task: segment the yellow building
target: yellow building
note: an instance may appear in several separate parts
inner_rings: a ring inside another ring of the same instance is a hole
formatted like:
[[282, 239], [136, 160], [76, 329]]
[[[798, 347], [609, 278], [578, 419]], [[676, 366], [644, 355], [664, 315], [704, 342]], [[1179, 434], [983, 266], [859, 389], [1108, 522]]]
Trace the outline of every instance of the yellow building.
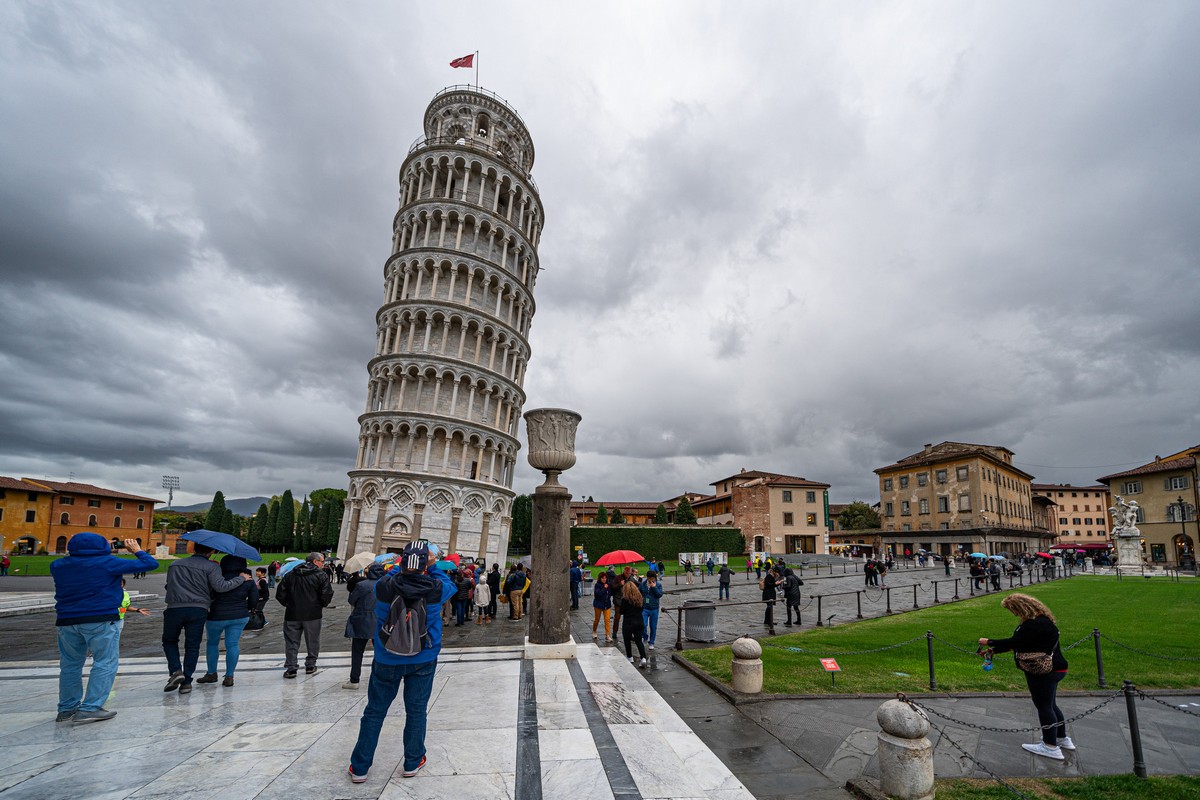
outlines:
[[965, 551], [991, 554], [1035, 552], [1052, 544], [1050, 511], [1052, 504], [1043, 497], [1034, 497], [1031, 489], [1033, 476], [1012, 465], [1013, 452], [1005, 447], [946, 441], [938, 445], [926, 444], [923, 450], [875, 471], [879, 478], [883, 545], [898, 556], [924, 549], [943, 555], [960, 555]]
[[52, 494], [43, 486], [9, 477], [0, 476], [0, 553], [12, 553], [35, 554], [44, 549], [50, 549], [48, 544]]
[[1055, 506], [1050, 515], [1050, 529], [1057, 535], [1057, 545], [1062, 549], [1072, 546], [1088, 550], [1103, 550], [1111, 545], [1111, 518], [1106, 510], [1112, 505], [1107, 486], [1100, 485], [1080, 487], [1066, 484], [1035, 484], [1031, 485], [1034, 497], [1043, 497], [1053, 502]]
[[1196, 510], [1200, 503], [1200, 473], [1196, 464], [1200, 458], [1200, 444], [1166, 457], [1156, 457], [1154, 461], [1136, 468], [1100, 478], [1099, 482], [1107, 486], [1111, 496], [1137, 502], [1139, 509], [1137, 527], [1142, 532], [1143, 556], [1152, 563], [1174, 565], [1189, 568], [1195, 564], [1195, 547], [1200, 538]]

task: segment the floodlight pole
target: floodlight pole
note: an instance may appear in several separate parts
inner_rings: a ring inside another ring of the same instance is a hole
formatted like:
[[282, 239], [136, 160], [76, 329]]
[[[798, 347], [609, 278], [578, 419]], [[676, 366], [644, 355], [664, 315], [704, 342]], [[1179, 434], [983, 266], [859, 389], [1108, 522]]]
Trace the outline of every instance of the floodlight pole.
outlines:
[[162, 475], [162, 488], [167, 489], [169, 493], [168, 509], [171, 509], [173, 502], [173, 491], [178, 488], [180, 488], [180, 479], [178, 476]]

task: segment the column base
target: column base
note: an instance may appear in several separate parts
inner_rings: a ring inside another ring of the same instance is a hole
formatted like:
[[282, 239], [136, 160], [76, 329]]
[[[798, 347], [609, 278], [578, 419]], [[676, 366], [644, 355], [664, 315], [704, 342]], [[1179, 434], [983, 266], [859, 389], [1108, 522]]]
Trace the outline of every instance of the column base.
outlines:
[[576, 659], [576, 643], [572, 635], [566, 642], [556, 644], [534, 644], [530, 642], [526, 635], [524, 647], [524, 658], [533, 659]]

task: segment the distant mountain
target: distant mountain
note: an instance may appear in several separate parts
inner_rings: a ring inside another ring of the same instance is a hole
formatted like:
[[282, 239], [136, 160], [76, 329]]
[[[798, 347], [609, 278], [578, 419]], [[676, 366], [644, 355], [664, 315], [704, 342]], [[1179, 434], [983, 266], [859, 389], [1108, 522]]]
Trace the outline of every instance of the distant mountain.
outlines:
[[[255, 514], [261, 505], [269, 503], [270, 497], [252, 497], [237, 499], [225, 499], [226, 507], [239, 516], [249, 516]], [[173, 506], [172, 510], [182, 512], [192, 512], [207, 511], [212, 501], [185, 506]]]

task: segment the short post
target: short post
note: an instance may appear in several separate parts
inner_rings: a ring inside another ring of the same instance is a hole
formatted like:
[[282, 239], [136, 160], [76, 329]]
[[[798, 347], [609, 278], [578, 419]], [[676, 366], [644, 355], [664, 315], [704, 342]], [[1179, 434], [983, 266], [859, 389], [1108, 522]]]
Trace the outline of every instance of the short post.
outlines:
[[937, 688], [935, 672], [934, 654], [933, 647], [933, 635], [931, 630], [927, 630], [926, 636], [927, 642], [927, 649], [929, 673], [929, 689], [934, 692]]
[[917, 584], [913, 584], [913, 608], [915, 609], [919, 608], [917, 595], [919, 586]]
[[974, 577], [968, 579], [969, 583], [970, 596], [973, 597], [975, 596], [974, 587], [976, 581]]
[[1130, 732], [1131, 743], [1134, 757], [1134, 774], [1143, 779], [1147, 778], [1147, 771], [1142, 746], [1135, 702], [1135, 685], [1130, 681], [1125, 679], [1123, 689], [1125, 696]]
[[1098, 628], [1093, 628], [1093, 635], [1096, 659], [1097, 666], [1098, 682], [1099, 688], [1106, 688], [1106, 681], [1103, 664], [1100, 640], [1101, 636]]
[[860, 591], [856, 591], [857, 609], [857, 618], [862, 620], [863, 616], [861, 609], [862, 590], [858, 590]]
[[959, 578], [954, 578], [954, 594], [952, 598], [956, 600], [959, 599]]
[[935, 604], [939, 603], [938, 590], [938, 581], [933, 581], [934, 592], [935, 598], [934, 597]]
[[824, 626], [822, 614], [822, 597], [819, 595], [816, 596], [817, 604], [817, 627], [822, 627]]
[[893, 612], [891, 606], [890, 597], [891, 587], [886, 587], [885, 590], [887, 599], [887, 603], [886, 614], [892, 614]]
[[676, 609], [677, 613], [677, 637], [675, 646], [675, 650], [679, 651], [683, 651], [683, 640], [682, 633], [683, 629], [682, 624], [682, 605]]
[[743, 637], [736, 640], [732, 646], [733, 660], [731, 666], [731, 685], [734, 691], [749, 694], [756, 694], [762, 692], [763, 682], [763, 663], [761, 659], [762, 649], [761, 645], [752, 638]]
[[904, 800], [932, 800], [934, 796], [933, 748], [927, 736], [930, 729], [928, 720], [916, 709], [898, 700], [890, 700], [883, 703], [876, 714], [881, 731], [878, 735], [878, 756], [880, 775], [880, 790], [887, 796]]

